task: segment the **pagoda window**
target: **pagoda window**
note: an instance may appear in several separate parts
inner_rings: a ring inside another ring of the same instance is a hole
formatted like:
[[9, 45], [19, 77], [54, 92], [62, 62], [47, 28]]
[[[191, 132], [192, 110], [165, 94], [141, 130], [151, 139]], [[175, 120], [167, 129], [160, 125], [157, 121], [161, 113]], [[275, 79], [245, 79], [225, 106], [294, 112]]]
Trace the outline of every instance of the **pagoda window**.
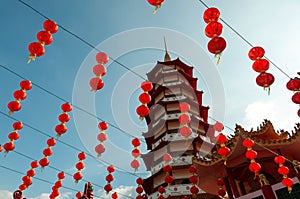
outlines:
[[183, 178], [185, 179], [174, 179], [174, 182], [172, 183], [179, 185], [187, 184], [191, 184], [188, 178]]

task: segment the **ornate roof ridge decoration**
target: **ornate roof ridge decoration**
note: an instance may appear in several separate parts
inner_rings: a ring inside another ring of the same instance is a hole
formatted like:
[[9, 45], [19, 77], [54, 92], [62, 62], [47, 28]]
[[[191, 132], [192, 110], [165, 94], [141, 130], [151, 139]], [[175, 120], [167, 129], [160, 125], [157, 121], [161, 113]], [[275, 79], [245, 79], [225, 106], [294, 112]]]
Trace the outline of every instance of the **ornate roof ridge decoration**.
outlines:
[[[282, 129], [276, 132], [274, 129], [273, 125], [270, 121], [265, 119], [261, 125], [257, 128], [257, 131], [253, 131], [253, 129], [249, 130], [251, 131], [247, 131], [241, 126], [236, 124], [235, 133], [235, 135], [241, 135], [244, 139], [248, 138], [252, 139], [256, 143], [266, 146], [275, 145], [290, 144], [294, 143], [300, 136], [300, 123], [296, 123], [296, 125], [292, 131], [291, 134], [289, 132]], [[267, 132], [271, 127], [271, 132], [277, 135], [279, 137], [276, 139], [260, 139], [259, 136], [262, 135]]]
[[183, 65], [184, 66], [189, 68], [193, 68], [194, 67], [186, 64], [182, 61], [181, 61], [179, 57], [176, 57], [178, 58], [168, 61], [164, 62], [166, 61], [157, 61], [158, 64], [163, 64], [167, 65], [178, 64], [178, 63]]

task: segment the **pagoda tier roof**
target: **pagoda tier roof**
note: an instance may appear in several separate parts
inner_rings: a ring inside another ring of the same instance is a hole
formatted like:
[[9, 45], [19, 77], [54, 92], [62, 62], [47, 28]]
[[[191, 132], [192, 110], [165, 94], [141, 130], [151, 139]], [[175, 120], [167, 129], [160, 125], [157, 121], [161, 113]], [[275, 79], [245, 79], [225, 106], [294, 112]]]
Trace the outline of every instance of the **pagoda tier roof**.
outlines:
[[162, 65], [167, 65], [165, 66], [171, 65], [175, 65], [180, 67], [187, 73], [191, 76], [193, 75], [193, 67], [188, 65], [184, 63], [178, 58], [177, 59], [169, 61], [163, 62], [157, 61], [157, 63], [153, 69], [148, 73], [147, 74], [148, 77], [152, 76], [154, 74], [159, 70]]
[[243, 140], [251, 138], [256, 143], [252, 148], [259, 153], [256, 159], [257, 162], [263, 162], [274, 158], [276, 154], [281, 153], [285, 157], [291, 160], [295, 159], [300, 161], [300, 152], [299, 148], [300, 142], [300, 124], [296, 124], [294, 130], [291, 135], [284, 131], [280, 134], [276, 133], [271, 122], [267, 120], [265, 120], [256, 131], [251, 130], [247, 131], [239, 125], [236, 126], [235, 133], [226, 143], [226, 147], [230, 148], [231, 152], [227, 157], [226, 166], [224, 164], [224, 160], [217, 154], [216, 147], [212, 149], [210, 154], [203, 158], [193, 159], [194, 164], [197, 166], [199, 177], [199, 184], [200, 188], [209, 193], [216, 193], [219, 187], [215, 186], [216, 180], [220, 177], [226, 177], [227, 173], [226, 168], [234, 168], [241, 167], [241, 165], [248, 169], [249, 161], [245, 156], [246, 149], [243, 145]]

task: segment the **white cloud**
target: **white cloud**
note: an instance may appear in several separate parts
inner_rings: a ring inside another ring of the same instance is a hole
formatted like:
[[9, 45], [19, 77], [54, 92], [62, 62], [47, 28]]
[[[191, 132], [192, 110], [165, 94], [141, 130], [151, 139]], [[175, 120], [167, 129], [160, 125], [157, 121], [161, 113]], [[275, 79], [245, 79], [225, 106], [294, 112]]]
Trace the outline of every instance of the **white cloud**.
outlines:
[[0, 198], [3, 199], [12, 199], [13, 195], [12, 192], [10, 192], [6, 190], [0, 190]]
[[282, 97], [271, 100], [267, 101], [258, 101], [248, 105], [245, 111], [245, 115], [243, 119], [244, 123], [244, 127], [249, 130], [251, 128], [255, 129], [264, 121], [262, 120], [267, 119], [271, 121], [275, 129], [276, 130], [283, 129], [289, 131], [291, 131], [295, 125], [296, 122], [299, 122], [299, 118], [297, 115], [297, 110], [296, 105], [291, 102], [287, 102], [285, 98], [283, 101]]

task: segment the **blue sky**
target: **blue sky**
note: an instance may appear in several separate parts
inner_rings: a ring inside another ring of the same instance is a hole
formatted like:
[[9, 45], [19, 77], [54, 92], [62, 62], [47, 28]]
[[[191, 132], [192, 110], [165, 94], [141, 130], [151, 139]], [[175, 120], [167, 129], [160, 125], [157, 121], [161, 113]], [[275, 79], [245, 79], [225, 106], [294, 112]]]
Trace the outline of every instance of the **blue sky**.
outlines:
[[[158, 60], [163, 60], [163, 37], [155, 37], [145, 30], [145, 35], [140, 35], [137, 39], [114, 43], [115, 35], [138, 28], [160, 28], [181, 34], [203, 48], [202, 52], [190, 49], [190, 56], [197, 57], [206, 52], [212, 63], [216, 62], [213, 56], [207, 52], [206, 45], [209, 40], [204, 33], [205, 24], [201, 18], [205, 8], [198, 0], [180, 1], [166, 1], [156, 14], [152, 14], [153, 9], [146, 0], [100, 1], [92, 0], [83, 2], [78, 0], [29, 1], [25, 1], [54, 21], [88, 41], [95, 46], [104, 47], [101, 50], [117, 55], [117, 51], [134, 43], [141, 45], [137, 48], [122, 53], [117, 56], [117, 60], [130, 68], [145, 67], [139, 72], [150, 70]], [[232, 128], [237, 123], [249, 128], [258, 126], [264, 118], [269, 119], [275, 123], [276, 128], [292, 129], [295, 122], [300, 122], [296, 114], [299, 107], [291, 102], [292, 93], [285, 89], [286, 77], [271, 65], [270, 71], [276, 78], [270, 96], [255, 84], [256, 73], [251, 69], [252, 62], [247, 55], [250, 47], [225, 25], [222, 36], [227, 40], [227, 47], [222, 55], [221, 64], [211, 69], [202, 69], [216, 71], [216, 76], [204, 77], [201, 71], [194, 73], [199, 79], [198, 89], [204, 90], [204, 104], [211, 106], [210, 115], [218, 120], [224, 120], [225, 124]], [[94, 63], [93, 56], [96, 52], [91, 48], [61, 29], [53, 37], [53, 44], [46, 46], [46, 55], [27, 65], [28, 56], [27, 45], [36, 40], [35, 35], [40, 30], [45, 19], [16, 0], [2, 0], [0, 8], [1, 31], [0, 36], [0, 64], [5, 66], [64, 99], [72, 103], [77, 87], [76, 83], [81, 72], [92, 75], [91, 70]], [[292, 77], [299, 71], [300, 58], [297, 47], [300, 40], [297, 36], [299, 32], [300, 4], [297, 0], [291, 0], [284, 4], [281, 0], [251, 1], [207, 1], [208, 5], [218, 7], [221, 12], [221, 17], [254, 45], [260, 45], [265, 48], [267, 56]], [[23, 109], [12, 116], [17, 119], [55, 137], [54, 128], [58, 123], [57, 117], [61, 113], [60, 106], [63, 102], [33, 86], [26, 100], [22, 102]], [[95, 111], [98, 116], [118, 126], [119, 124], [112, 113], [114, 108], [111, 104], [118, 102], [113, 91], [117, 89], [121, 80], [130, 84], [132, 80], [125, 69], [110, 61], [107, 74], [104, 78], [105, 88], [95, 94], [90, 94], [81, 98], [94, 100]], [[68, 132], [60, 139], [83, 150], [92, 150], [98, 131], [95, 126], [83, 125], [78, 129], [78, 124], [72, 119], [68, 125]], [[42, 151], [46, 146], [46, 137], [25, 126], [20, 132], [20, 138], [16, 143], [16, 151], [37, 159], [42, 158]], [[50, 159], [52, 166], [73, 174], [77, 160], [77, 151], [59, 143], [53, 148], [54, 154]], [[13, 99], [12, 93], [19, 88], [20, 78], [0, 68], [0, 112], [7, 112], [7, 103]], [[128, 99], [127, 106], [118, 108], [129, 113], [130, 121], [135, 127], [130, 134], [138, 137], [145, 128], [144, 123], [139, 122], [135, 112], [141, 79], [135, 79], [136, 87], [130, 88], [132, 92]], [[103, 186], [106, 171], [103, 166], [91, 158], [85, 160], [86, 168], [83, 172], [84, 178]], [[109, 127], [108, 134], [112, 148], [117, 149], [130, 157], [131, 145], [131, 138], [123, 134], [119, 130]], [[0, 156], [0, 164], [25, 173], [31, 161], [13, 152], [6, 157]], [[21, 182], [21, 175], [0, 168], [1, 177], [0, 190], [14, 191]], [[225, 105], [224, 109], [225, 115], [219, 118], [218, 111], [210, 104], [220, 96], [209, 90], [214, 79], [222, 82], [224, 98], [220, 98]], [[51, 185], [33, 179], [33, 184], [24, 194], [28, 198], [51, 192]], [[0, 114], [0, 143], [8, 142], [7, 135], [12, 129], [13, 120]], [[113, 186], [135, 186], [135, 177], [118, 171]], [[179, 54], [171, 33], [167, 40], [172, 59], [178, 57], [192, 65], [187, 55]], [[52, 182], [56, 181], [56, 172], [47, 167], [43, 172], [37, 171], [37, 177], [43, 178]], [[63, 182], [67, 186], [81, 191], [83, 183], [75, 185], [71, 177], [67, 177]], [[118, 161], [113, 158], [115, 150], [102, 157], [108, 162]], [[83, 114], [85, 119], [95, 123], [95, 119], [75, 110], [74, 114]], [[129, 165], [121, 164], [119, 166], [131, 172]], [[144, 44], [153, 43], [153, 48], [145, 48]], [[88, 82], [81, 84], [82, 88], [88, 88]], [[146, 177], [145, 170], [141, 167], [142, 177]], [[120, 104], [124, 98], [126, 93], [120, 95]], [[88, 142], [81, 138], [91, 135]], [[61, 193], [71, 192], [62, 188]], [[186, 44], [181, 47], [190, 48]], [[142, 150], [146, 151], [143, 143]], [[95, 140], [91, 136], [95, 135]]]

